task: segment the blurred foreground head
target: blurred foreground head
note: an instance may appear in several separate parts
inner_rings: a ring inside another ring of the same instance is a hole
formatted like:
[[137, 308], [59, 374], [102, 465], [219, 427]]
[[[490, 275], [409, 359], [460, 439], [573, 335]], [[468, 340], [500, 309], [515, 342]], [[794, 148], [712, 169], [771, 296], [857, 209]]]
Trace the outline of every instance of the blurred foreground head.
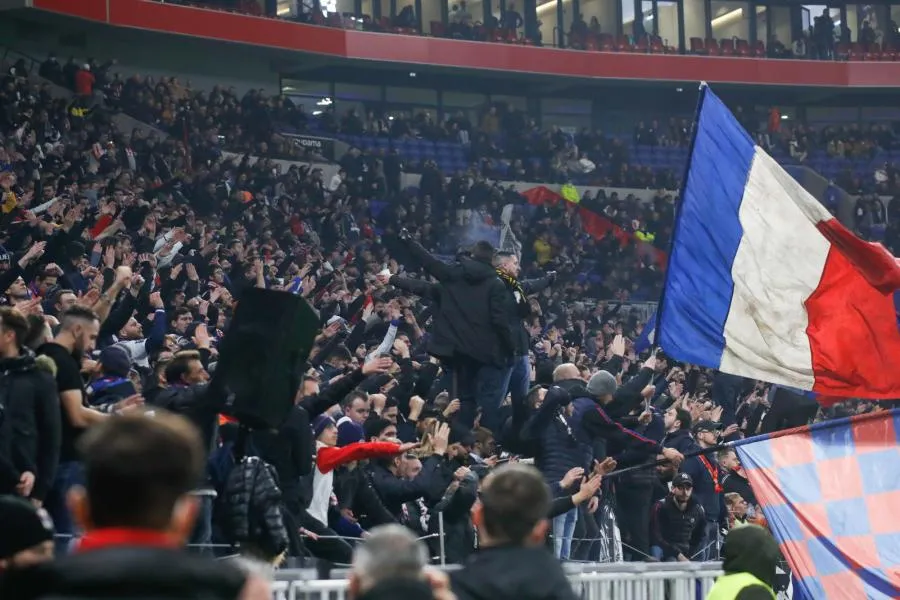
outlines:
[[407, 528], [396, 524], [375, 527], [364, 542], [356, 547], [350, 579], [350, 594], [352, 598], [368, 600], [395, 598], [403, 598], [409, 600], [432, 597], [432, 590], [426, 578], [425, 568], [428, 563], [428, 556], [426, 546]]
[[149, 530], [169, 534], [174, 544], [183, 545], [191, 534], [198, 509], [197, 500], [188, 494], [201, 480], [205, 465], [205, 455], [199, 432], [184, 417], [157, 411], [153, 417], [137, 414], [111, 418], [89, 429], [80, 440], [80, 448], [85, 464], [85, 487], [72, 490], [69, 499], [71, 510], [84, 531], [109, 528]]
[[473, 519], [478, 529], [480, 547], [486, 547], [504, 545], [527, 546], [544, 544], [549, 524], [547, 518], [550, 508], [550, 496], [548, 488], [538, 470], [531, 466], [519, 464], [507, 464], [496, 469], [483, 482], [480, 499], [474, 510]]

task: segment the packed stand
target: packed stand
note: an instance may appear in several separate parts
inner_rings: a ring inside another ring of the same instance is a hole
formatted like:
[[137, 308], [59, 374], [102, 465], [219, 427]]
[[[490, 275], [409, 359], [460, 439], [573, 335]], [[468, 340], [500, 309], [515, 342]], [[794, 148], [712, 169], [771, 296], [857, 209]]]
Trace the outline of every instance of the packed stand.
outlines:
[[[413, 3], [400, 6], [396, 15], [376, 18], [371, 15], [327, 12], [316, 2], [302, 1], [297, 3], [297, 13], [278, 17], [304, 23], [335, 28], [404, 35], [423, 35], [463, 40], [531, 46], [558, 46], [561, 42], [556, 39], [545, 39], [542, 22], [537, 14], [530, 18], [512, 2], [506, 3], [504, 12], [483, 21], [483, 15], [471, 13], [465, 0], [449, 3], [447, 22], [437, 20], [426, 23], [417, 15]], [[735, 36], [720, 39], [693, 37], [686, 40], [685, 54], [727, 57], [843, 61], [895, 61], [900, 59], [900, 27], [890, 18], [883, 30], [875, 30], [868, 18], [863, 18], [854, 43], [853, 33], [846, 24], [834, 19], [827, 8], [813, 17], [809, 27], [793, 40], [781, 40], [773, 33], [768, 40], [760, 39], [753, 41]], [[576, 13], [568, 30], [560, 32], [565, 48], [581, 51], [656, 54], [677, 54], [680, 50], [673, 46], [674, 40], [665, 39], [646, 30], [642, 19], [634, 19], [621, 35], [604, 31], [615, 25], [600, 22], [597, 17]], [[174, 4], [223, 10], [257, 16], [265, 16], [260, 4], [252, 0], [167, 0]]]
[[[369, 164], [375, 158], [351, 151], [335, 181], [325, 183], [320, 170], [294, 166], [283, 172], [269, 161], [225, 160], [212, 140], [201, 135], [168, 140], [114, 130], [104, 108], [80, 94], [68, 102], [30, 84], [17, 65], [2, 80], [3, 248], [0, 254], [0, 346], [4, 416], [0, 430], [0, 479], [3, 495], [29, 499], [2, 514], [5, 520], [42, 506], [53, 519], [57, 554], [66, 554], [74, 536], [96, 551], [116, 545], [106, 529], [129, 529], [126, 543], [175, 523], [179, 541], [192, 542], [201, 553], [229, 553], [236, 546], [245, 557], [279, 565], [289, 555], [349, 565], [359, 541], [380, 525], [401, 524], [426, 543], [429, 557], [485, 570], [487, 549], [499, 541], [546, 540], [557, 558], [582, 561], [714, 559], [724, 530], [762, 518], [734, 453], [695, 454], [726, 439], [783, 429], [817, 418], [817, 405], [798, 393], [690, 366], [639, 346], [648, 318], [620, 302], [586, 302], [594, 290], [607, 297], [659, 286], [659, 270], [611, 238], [571, 240], [577, 213], [570, 207], [542, 206], [511, 224], [525, 242], [521, 257], [481, 241], [459, 254], [452, 241], [473, 219], [494, 220], [512, 191], [478, 178], [460, 195], [461, 178], [445, 183], [436, 168], [425, 174], [415, 195]], [[316, 308], [321, 329], [306, 365], [293, 410], [278, 430], [256, 430], [243, 440], [236, 425], [220, 418], [228, 395], [211, 372], [242, 291], [254, 287], [300, 294]], [[524, 515], [528, 528], [486, 529], [477, 515], [490, 504], [492, 470], [509, 462], [532, 463], [545, 485], [529, 492], [541, 514]], [[658, 236], [670, 227], [671, 201], [662, 195], [650, 210]], [[576, 266], [591, 259], [604, 275], [597, 281], [579, 279]], [[630, 206], [601, 209], [618, 222], [637, 221]], [[29, 539], [51, 556], [46, 524]], [[172, 507], [188, 491], [198, 509], [185, 513]], [[372, 213], [372, 199], [394, 194], [378, 216]], [[0, 560], [11, 561], [25, 548], [9, 544]], [[460, 196], [483, 198], [482, 203], [452, 204]], [[136, 414], [159, 415], [158, 427]], [[87, 483], [89, 508], [78, 487]], [[228, 585], [251, 585], [246, 576]], [[864, 403], [854, 411], [881, 409]]]

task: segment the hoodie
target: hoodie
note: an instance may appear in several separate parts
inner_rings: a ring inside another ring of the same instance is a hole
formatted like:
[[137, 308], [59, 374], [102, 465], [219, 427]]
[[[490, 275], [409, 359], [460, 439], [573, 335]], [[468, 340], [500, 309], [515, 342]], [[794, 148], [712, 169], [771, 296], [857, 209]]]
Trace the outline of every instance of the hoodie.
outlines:
[[[726, 575], [737, 573], [748, 573], [763, 582], [771, 588], [775, 582], [776, 563], [781, 558], [777, 543], [767, 530], [755, 525], [748, 525], [733, 529], [726, 538], [723, 548], [723, 569]], [[735, 600], [760, 600], [764, 598], [768, 600], [772, 598], [771, 590], [758, 585], [744, 587]]]

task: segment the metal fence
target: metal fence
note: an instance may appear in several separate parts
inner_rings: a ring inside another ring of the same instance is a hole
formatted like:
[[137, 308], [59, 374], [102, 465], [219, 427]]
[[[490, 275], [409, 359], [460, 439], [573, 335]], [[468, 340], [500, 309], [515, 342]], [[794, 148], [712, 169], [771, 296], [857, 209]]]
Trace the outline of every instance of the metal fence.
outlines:
[[[721, 563], [627, 563], [597, 564], [565, 564], [567, 574], [577, 595], [583, 600], [703, 600], [713, 585], [715, 578], [722, 574]], [[293, 578], [290, 571], [281, 571], [273, 583], [273, 600], [347, 600], [347, 579], [314, 580], [304, 579], [299, 570]]]

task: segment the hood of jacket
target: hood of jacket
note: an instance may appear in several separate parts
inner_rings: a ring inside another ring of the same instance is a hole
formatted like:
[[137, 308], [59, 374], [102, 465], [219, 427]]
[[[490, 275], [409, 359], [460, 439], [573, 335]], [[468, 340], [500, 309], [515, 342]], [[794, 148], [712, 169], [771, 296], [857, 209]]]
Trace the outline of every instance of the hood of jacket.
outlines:
[[[0, 358], [0, 372], [7, 373], [17, 373], [30, 371], [36, 368], [36, 358], [34, 352], [29, 349], [23, 349], [19, 356], [12, 358]], [[51, 363], [53, 359], [48, 359]]]
[[589, 398], [595, 400], [587, 390], [586, 383], [580, 379], [568, 379], [566, 380], [562, 380], [553, 384], [560, 387], [569, 393], [570, 397], [574, 400], [578, 398]]
[[464, 279], [472, 283], [480, 282], [492, 278], [498, 278], [495, 268], [491, 265], [480, 261], [464, 258], [459, 261]]
[[575, 598], [560, 562], [544, 547], [500, 547], [481, 549], [470, 557], [464, 568], [451, 574], [452, 588], [460, 599], [487, 600], [539, 600]]
[[756, 577], [770, 586], [774, 584], [776, 564], [779, 558], [779, 551], [777, 543], [773, 537], [768, 531], [757, 525], [747, 525], [732, 529], [728, 534], [723, 549], [723, 569], [726, 574], [737, 573], [748, 573]]

